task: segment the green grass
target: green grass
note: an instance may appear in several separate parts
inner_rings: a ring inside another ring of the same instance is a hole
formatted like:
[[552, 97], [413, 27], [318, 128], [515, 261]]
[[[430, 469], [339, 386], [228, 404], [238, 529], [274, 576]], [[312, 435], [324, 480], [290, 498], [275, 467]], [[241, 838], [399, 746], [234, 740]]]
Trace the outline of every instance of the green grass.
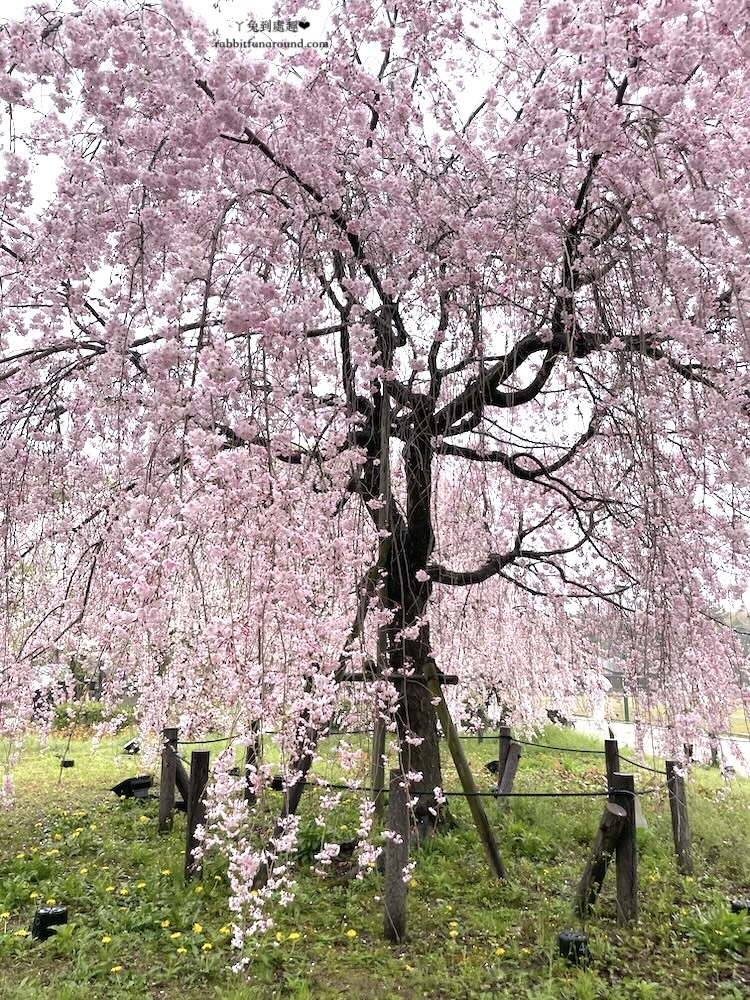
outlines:
[[[160, 836], [156, 829], [157, 802], [120, 801], [106, 789], [117, 781], [144, 768], [137, 758], [118, 757], [127, 733], [92, 750], [89, 741], [73, 739], [68, 752], [76, 767], [62, 771], [53, 752], [62, 753], [66, 742], [55, 740], [50, 753], [30, 755], [17, 769], [18, 801], [3, 814], [0, 830], [0, 913], [0, 977], [2, 1000], [116, 1000], [154, 998], [173, 1000], [304, 998], [479, 1000], [490, 998], [577, 1000], [657, 997], [662, 1000], [750, 997], [750, 956], [747, 949], [748, 917], [729, 919], [728, 899], [750, 897], [750, 782], [737, 780], [727, 787], [716, 769], [696, 769], [688, 789], [696, 874], [691, 880], [679, 876], [674, 863], [668, 803], [662, 790], [641, 797], [648, 829], [639, 831], [640, 921], [631, 930], [616, 927], [613, 870], [609, 873], [595, 913], [586, 923], [592, 957], [588, 969], [571, 968], [557, 957], [557, 932], [579, 925], [570, 903], [603, 807], [600, 799], [515, 799], [505, 811], [492, 800], [485, 800], [512, 881], [505, 885], [493, 881], [463, 800], [449, 800], [459, 827], [422, 847], [408, 897], [408, 939], [396, 947], [383, 942], [382, 877], [374, 871], [361, 882], [318, 878], [301, 865], [298, 893], [254, 956], [246, 977], [233, 974], [225, 870], [219, 857], [209, 857], [201, 884], [183, 882], [184, 818], [178, 814], [173, 832]], [[602, 759], [594, 755], [550, 754], [525, 746], [516, 785], [518, 790], [571, 790], [602, 786]], [[69, 907], [70, 924], [47, 942], [34, 941], [28, 933], [36, 906], [52, 899]], [[497, 754], [494, 740], [465, 742], [483, 787], [490, 787], [483, 764]], [[578, 734], [550, 729], [540, 738], [559, 745], [594, 748], [599, 744]], [[345, 804], [336, 819], [343, 840], [353, 835], [355, 806]], [[312, 837], [313, 791], [303, 797], [304, 827]], [[636, 788], [659, 784], [657, 776], [637, 771]], [[271, 792], [266, 807], [277, 809], [281, 796]], [[452, 770], [446, 766], [446, 787], [457, 787]]]

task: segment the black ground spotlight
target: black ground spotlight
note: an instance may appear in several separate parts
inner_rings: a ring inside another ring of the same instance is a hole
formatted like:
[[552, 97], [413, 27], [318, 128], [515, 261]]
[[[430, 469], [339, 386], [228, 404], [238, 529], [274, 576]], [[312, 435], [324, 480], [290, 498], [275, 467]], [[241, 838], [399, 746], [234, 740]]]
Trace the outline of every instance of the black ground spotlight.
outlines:
[[141, 775], [125, 779], [112, 787], [112, 791], [120, 797], [144, 799], [148, 797], [149, 791], [153, 783], [153, 777], [150, 775]]
[[131, 739], [125, 744], [123, 748], [124, 752], [130, 755], [137, 755], [140, 751], [140, 745], [139, 741], [135, 739]]
[[32, 937], [42, 941], [46, 940], [54, 934], [58, 926], [67, 924], [68, 920], [68, 909], [64, 906], [49, 906], [38, 908], [35, 913], [32, 926]]
[[587, 960], [589, 955], [588, 948], [588, 935], [582, 931], [564, 930], [558, 934], [560, 956], [564, 958], [572, 965], [583, 965]]

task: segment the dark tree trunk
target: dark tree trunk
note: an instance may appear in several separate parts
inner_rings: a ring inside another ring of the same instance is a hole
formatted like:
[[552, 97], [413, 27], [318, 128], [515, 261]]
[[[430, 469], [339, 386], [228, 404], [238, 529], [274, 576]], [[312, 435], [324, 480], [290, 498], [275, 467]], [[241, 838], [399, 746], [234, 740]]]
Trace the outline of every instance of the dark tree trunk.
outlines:
[[410, 780], [410, 793], [419, 799], [414, 809], [419, 839], [434, 831], [449, 815], [436, 804], [434, 789], [442, 786], [442, 774], [436, 715], [431, 693], [424, 678], [421, 665], [432, 656], [428, 626], [423, 620], [431, 592], [430, 580], [417, 580], [418, 571], [425, 571], [434, 543], [431, 519], [431, 473], [432, 451], [426, 434], [416, 435], [408, 444], [404, 453], [407, 490], [407, 517], [392, 521], [392, 536], [386, 590], [388, 605], [397, 612], [389, 631], [389, 667], [398, 675], [410, 674], [409, 679], [396, 681], [400, 699], [397, 721], [402, 748], [401, 760], [404, 773], [422, 775]]

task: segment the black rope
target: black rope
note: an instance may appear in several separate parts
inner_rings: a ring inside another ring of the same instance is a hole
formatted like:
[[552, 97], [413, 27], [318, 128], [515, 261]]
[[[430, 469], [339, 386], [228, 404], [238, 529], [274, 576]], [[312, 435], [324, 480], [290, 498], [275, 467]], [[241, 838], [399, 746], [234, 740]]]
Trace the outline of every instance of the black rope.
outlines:
[[232, 735], [234, 736], [220, 737], [211, 739], [195, 740], [190, 741], [182, 740], [177, 740], [177, 745], [185, 746], [209, 744], [214, 744], [224, 742], [232, 742], [238, 739], [239, 735]]
[[[666, 788], [665, 784], [645, 789], [632, 791], [623, 789], [593, 790], [578, 792], [517, 792], [501, 793], [497, 790], [469, 792], [454, 790], [441, 792], [440, 798], [458, 797], [462, 798], [475, 797], [486, 797], [500, 799], [515, 797], [520, 798], [600, 797], [608, 797], [614, 794], [636, 796], [650, 794]], [[327, 789], [377, 794], [388, 792], [389, 788], [373, 788], [369, 786], [356, 786], [332, 783], [324, 783], [316, 782], [315, 787], [325, 790]]]
[[655, 768], [639, 763], [621, 755], [620, 756], [620, 760], [624, 761], [631, 765], [646, 771], [657, 774], [666, 775], [666, 771], [661, 769]]
[[561, 752], [601, 755], [605, 754], [605, 750], [585, 749], [580, 749], [554, 746], [526, 741], [513, 737], [511, 741], [528, 746]]

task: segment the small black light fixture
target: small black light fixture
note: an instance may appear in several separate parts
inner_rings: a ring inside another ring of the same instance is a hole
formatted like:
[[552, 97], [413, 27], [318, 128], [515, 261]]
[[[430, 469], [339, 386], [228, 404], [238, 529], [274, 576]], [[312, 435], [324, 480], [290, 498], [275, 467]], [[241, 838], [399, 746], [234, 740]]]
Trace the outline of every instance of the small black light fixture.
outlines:
[[32, 925], [32, 937], [42, 941], [46, 940], [56, 932], [56, 928], [61, 925], [67, 924], [68, 920], [68, 908], [65, 906], [48, 906], [38, 908], [35, 913]]
[[61, 760], [61, 768], [71, 768], [75, 766], [75, 763], [73, 759], [67, 759], [65, 758]]
[[120, 797], [141, 799], [148, 798], [149, 790], [152, 786], [154, 778], [150, 775], [141, 775], [125, 779], [112, 787], [112, 791]]
[[130, 755], [137, 755], [140, 751], [140, 745], [139, 741], [135, 739], [131, 739], [125, 744], [123, 748], [124, 752]]
[[568, 930], [563, 930], [558, 936], [560, 956], [565, 959], [572, 965], [581, 965], [585, 964], [589, 956], [588, 945], [588, 935], [582, 931]]
[[742, 900], [731, 900], [731, 912], [737, 914], [750, 914], [750, 899], [746, 899]]

